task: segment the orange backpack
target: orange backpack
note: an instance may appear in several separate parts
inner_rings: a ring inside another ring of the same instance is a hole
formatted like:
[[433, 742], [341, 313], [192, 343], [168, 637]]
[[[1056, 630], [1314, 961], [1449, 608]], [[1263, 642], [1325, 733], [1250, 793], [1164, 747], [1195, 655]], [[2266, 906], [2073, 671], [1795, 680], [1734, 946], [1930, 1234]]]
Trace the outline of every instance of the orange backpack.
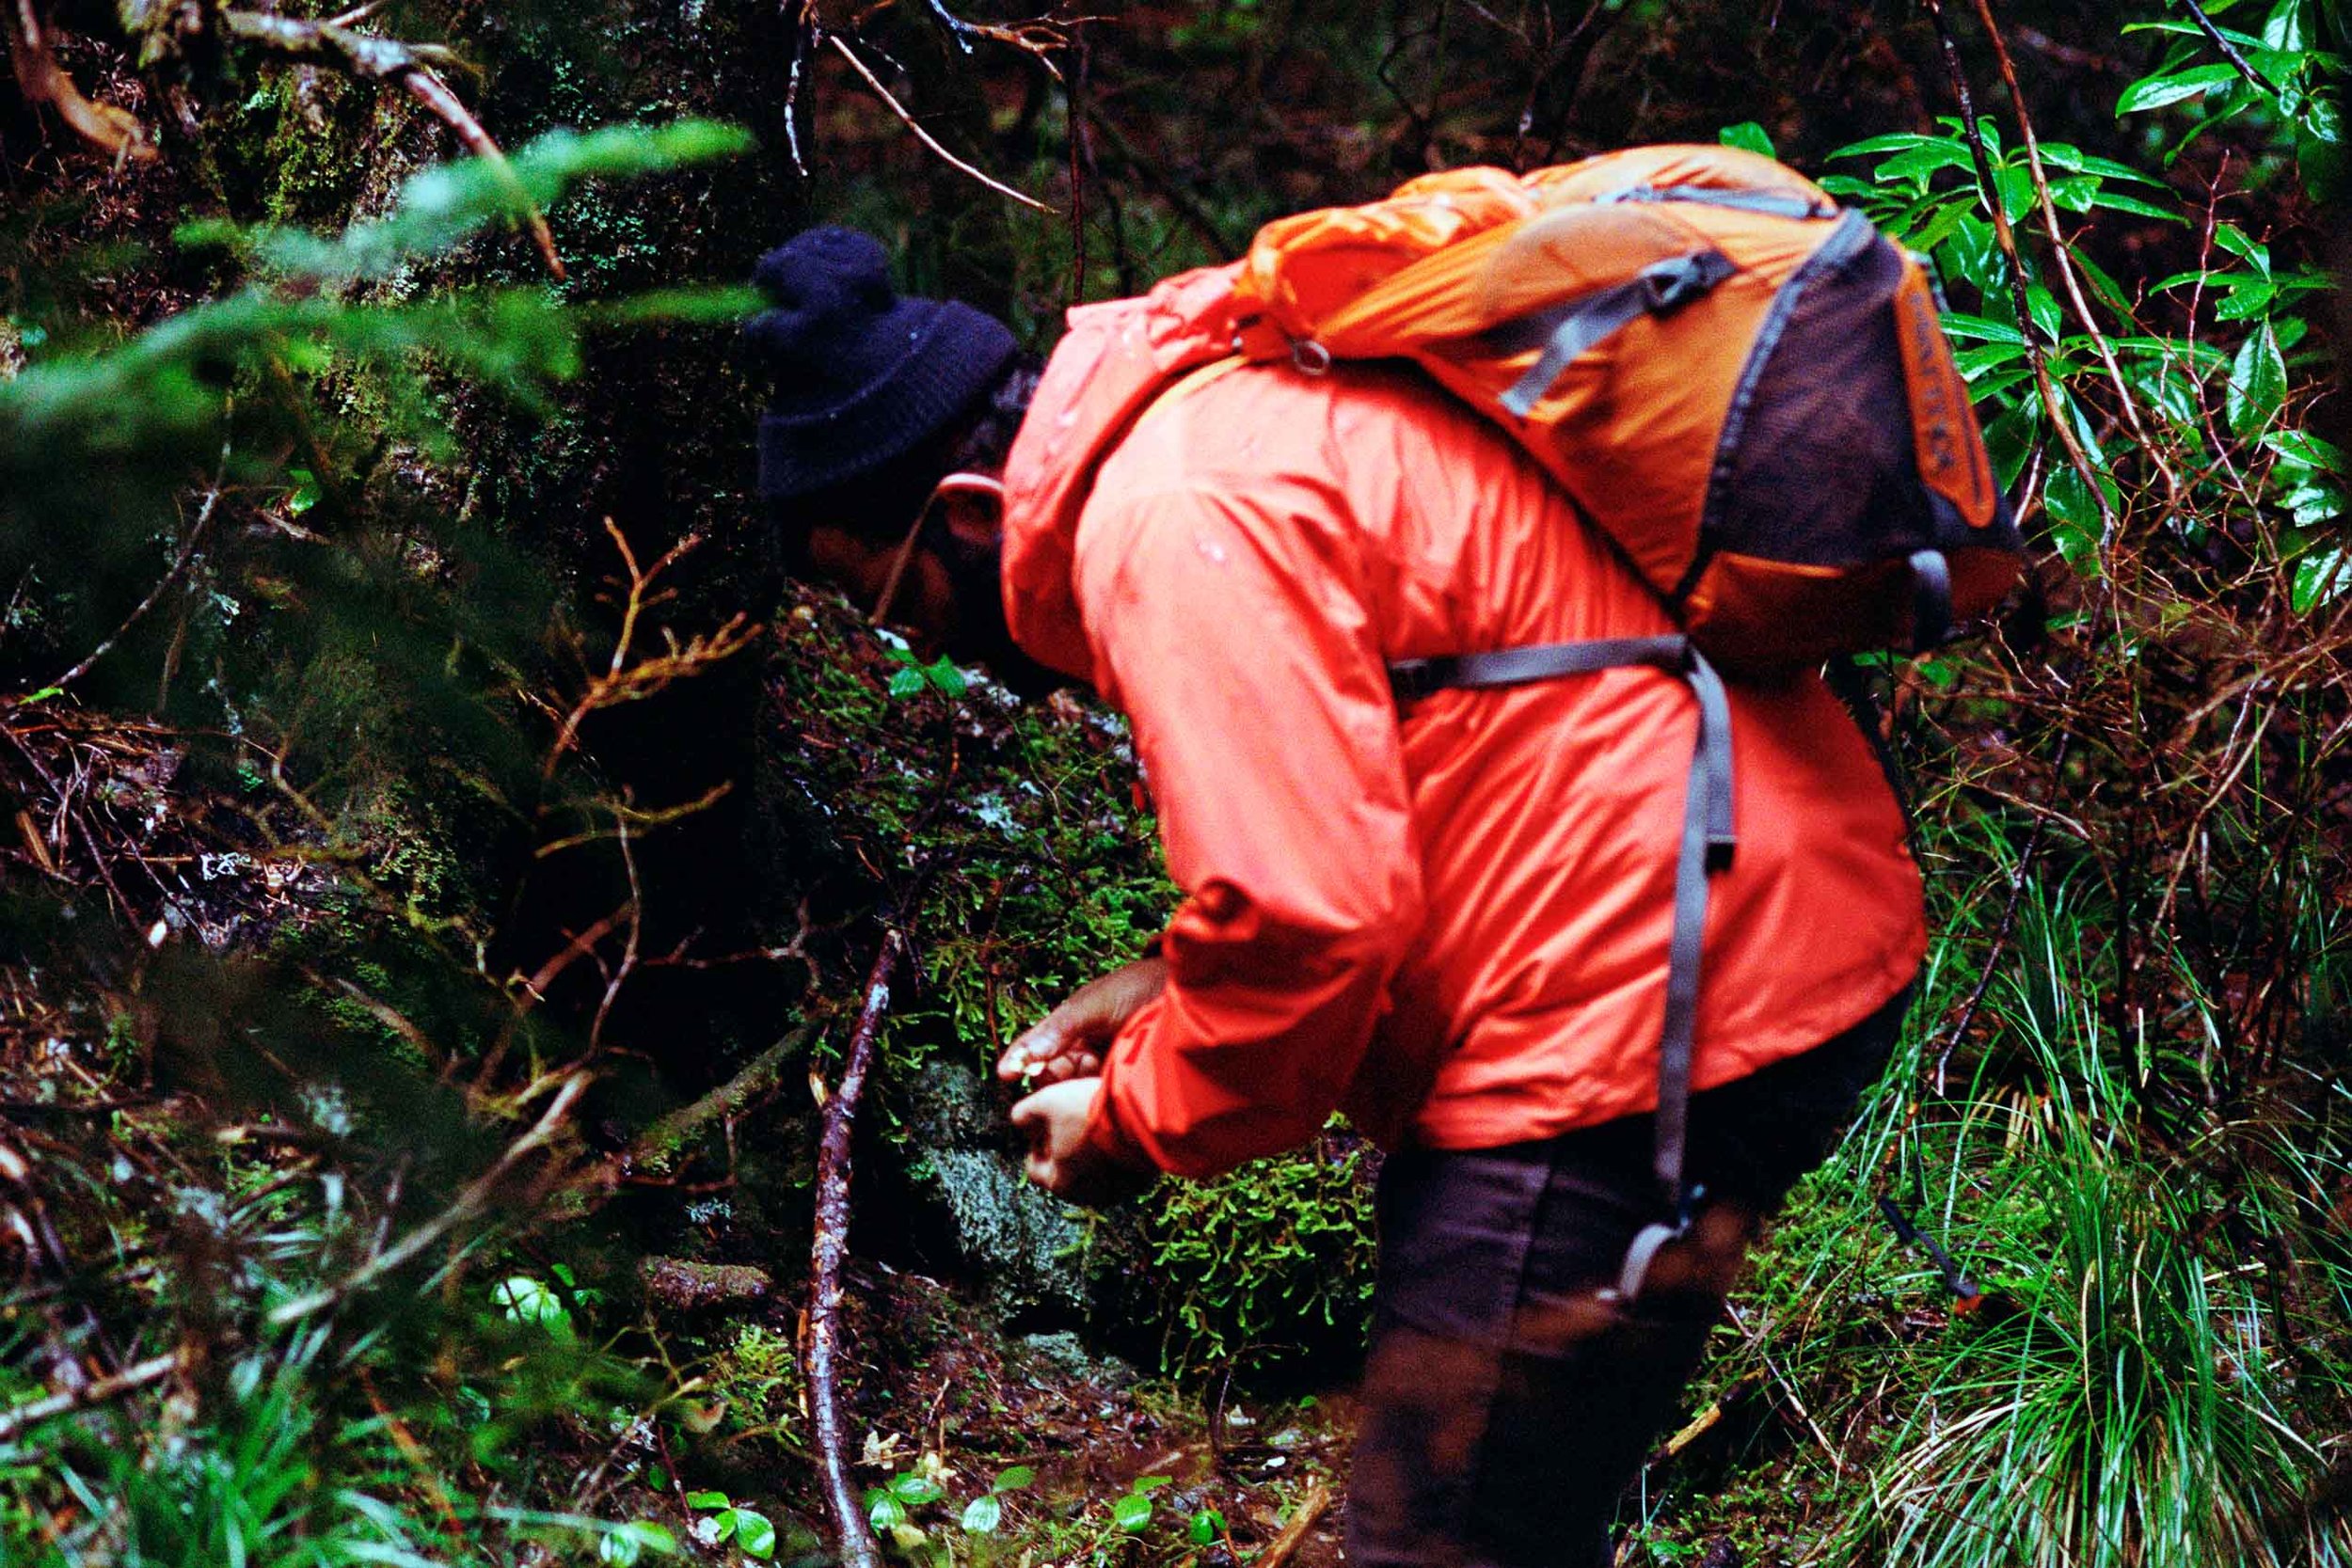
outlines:
[[1233, 351], [1322, 374], [1337, 359], [1406, 358], [1514, 436], [1661, 594], [1682, 626], [1676, 635], [1479, 650], [1391, 666], [1401, 703], [1443, 688], [1499, 687], [1646, 664], [1688, 682], [1700, 712], [1677, 866], [1654, 1139], [1661, 1218], [1640, 1232], [1624, 1261], [1613, 1296], [1635, 1299], [1659, 1251], [1684, 1236], [1702, 1194], [1683, 1177], [1690, 1082], [1709, 878], [1735, 851], [1729, 704], [1716, 663], [1732, 672], [1788, 670], [1869, 649], [1934, 646], [1954, 621], [1990, 612], [2018, 576], [2024, 550], [1939, 322], [1936, 294], [1921, 265], [1802, 177], [1766, 157], [1718, 146], [1638, 148], [1523, 176], [1477, 167], [1413, 180], [1385, 201], [1280, 219], [1262, 230], [1232, 282]]
[[1407, 358], [1518, 438], [1663, 597], [1701, 652], [1729, 671], [1789, 668], [1875, 648], [1926, 648], [1943, 640], [1953, 618], [1988, 614], [2014, 581], [2024, 554], [1939, 323], [1936, 295], [1923, 267], [1794, 171], [1760, 155], [1720, 146], [1639, 147], [1519, 177], [1492, 167], [1455, 170], [1410, 181], [1384, 201], [1279, 219], [1259, 232], [1236, 279], [1237, 350], [1254, 360], [1286, 356], [1312, 374], [1338, 359]]

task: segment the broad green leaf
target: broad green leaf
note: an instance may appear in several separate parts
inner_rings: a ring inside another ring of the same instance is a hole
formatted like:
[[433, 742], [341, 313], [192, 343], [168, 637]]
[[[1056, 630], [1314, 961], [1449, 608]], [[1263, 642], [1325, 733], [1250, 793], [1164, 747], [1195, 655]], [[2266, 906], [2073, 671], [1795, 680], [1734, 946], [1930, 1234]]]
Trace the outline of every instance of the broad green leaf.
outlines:
[[1994, 342], [2022, 347], [2027, 342], [2024, 333], [2013, 325], [1966, 313], [1949, 312], [1942, 318], [1947, 335], [1956, 341]]
[[889, 1483], [889, 1491], [902, 1502], [911, 1506], [917, 1506], [938, 1501], [946, 1496], [944, 1488], [930, 1477], [920, 1472], [909, 1472], [895, 1477]]
[[907, 698], [916, 695], [925, 689], [927, 683], [921, 671], [915, 667], [900, 668], [892, 675], [887, 688], [890, 696], [897, 698]]
[[1751, 120], [1724, 127], [1719, 132], [1719, 141], [1723, 145], [1751, 151], [1769, 158], [1777, 158], [1777, 153], [1769, 133], [1757, 122]]
[[2275, 285], [2266, 281], [2257, 281], [2231, 289], [2216, 307], [2215, 315], [2218, 321], [2243, 321], [2261, 315], [2277, 298], [2279, 291]]
[[1152, 1515], [1153, 1506], [1150, 1497], [1131, 1491], [1116, 1499], [1112, 1507], [1112, 1521], [1119, 1529], [1131, 1533], [1138, 1533], [1147, 1528]]
[[730, 1505], [730, 1499], [724, 1492], [706, 1490], [693, 1492], [687, 1495], [686, 1501], [689, 1507], [697, 1510], [724, 1509]]
[[597, 1544], [597, 1559], [617, 1568], [632, 1568], [648, 1550], [660, 1555], [673, 1555], [679, 1549], [675, 1534], [663, 1525], [653, 1521], [634, 1521], [623, 1524], [599, 1538]]
[[1002, 1520], [1003, 1509], [999, 1497], [991, 1492], [975, 1497], [966, 1505], [961, 1515], [961, 1528], [970, 1534], [992, 1534], [998, 1528]]
[[737, 1544], [751, 1557], [766, 1561], [773, 1557], [776, 1544], [776, 1532], [772, 1524], [765, 1515], [749, 1510], [738, 1509], [735, 1513], [734, 1539]]
[[968, 691], [968, 685], [962, 673], [948, 657], [943, 657], [922, 670], [923, 675], [928, 682], [948, 696], [961, 699]]
[[2233, 66], [2224, 63], [2195, 67], [2181, 72], [2147, 77], [2130, 86], [2120, 98], [2115, 113], [2119, 116], [2150, 110], [2197, 97], [2240, 79]]
[[2052, 524], [2051, 534], [2062, 558], [2078, 571], [2096, 564], [2103, 520], [2091, 491], [2073, 467], [2062, 464], [2050, 475], [2043, 487], [2043, 505]]
[[1973, 161], [1964, 147], [1955, 142], [1933, 141], [1883, 161], [1874, 172], [1881, 182], [1910, 180], [1923, 190], [1934, 173], [1946, 169], [1970, 169]]
[[1192, 1544], [1205, 1546], [1214, 1544], [1226, 1528], [1223, 1515], [1216, 1510], [1203, 1510], [1192, 1515], [1187, 1528], [1187, 1537]]
[[1898, 133], [1879, 135], [1846, 145], [1827, 154], [1828, 159], [1863, 156], [1905, 150], [1946, 139], [1915, 133]]
[[2178, 212], [2124, 193], [2102, 190], [2090, 198], [2088, 206], [2096, 209], [2120, 212], [2169, 222], [2185, 222], [2185, 217]]
[[2326, 439], [2307, 431], [2281, 431], [2265, 434], [2262, 444], [2292, 462], [2315, 469], [2333, 473], [2352, 475], [2352, 459], [2344, 449]]
[[2291, 605], [2296, 614], [2307, 614], [2316, 606], [2336, 598], [2343, 590], [2346, 562], [2344, 551], [2340, 548], [2330, 548], [2306, 557], [2297, 562], [2291, 591]]
[[1034, 1468], [1025, 1465], [1016, 1465], [1001, 1471], [993, 1483], [992, 1492], [1002, 1493], [1024, 1489], [1034, 1483], [1036, 1478]]
[[2215, 228], [2214, 238], [2217, 245], [2252, 265], [2258, 273], [2267, 277], [2273, 269], [2268, 246], [2253, 240], [2235, 224], [2223, 223]]
[[515, 1275], [500, 1282], [493, 1290], [493, 1299], [509, 1321], [534, 1325], [560, 1338], [570, 1338], [573, 1327], [569, 1312], [557, 1293], [539, 1279], [525, 1275]]
[[2233, 361], [2225, 394], [2225, 411], [2230, 429], [2241, 436], [2252, 435], [2269, 422], [2283, 404], [2287, 390], [2287, 377], [2280, 338], [2267, 321], [2247, 339]]
[[867, 1494], [868, 1517], [870, 1525], [878, 1531], [889, 1531], [908, 1522], [909, 1515], [905, 1505], [887, 1490], [877, 1488]]
[[1132, 1490], [1138, 1495], [1150, 1493], [1172, 1484], [1173, 1478], [1168, 1475], [1141, 1476], [1132, 1483]]
[[2063, 332], [2063, 317], [2059, 303], [2053, 293], [2044, 285], [2035, 283], [2026, 286], [2027, 308], [2035, 324], [2046, 337], [2054, 341], [2061, 337]]
[[1995, 171], [1994, 181], [2004, 214], [2013, 225], [2033, 206], [2035, 196], [2030, 170], [2023, 166], [2001, 168]]

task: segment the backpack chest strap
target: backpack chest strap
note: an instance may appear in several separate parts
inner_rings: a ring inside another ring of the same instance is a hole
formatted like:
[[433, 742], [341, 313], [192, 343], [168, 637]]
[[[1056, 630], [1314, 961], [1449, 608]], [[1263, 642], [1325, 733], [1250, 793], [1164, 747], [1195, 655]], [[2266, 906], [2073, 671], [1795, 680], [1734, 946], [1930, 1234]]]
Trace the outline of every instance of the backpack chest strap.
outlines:
[[1392, 689], [1401, 703], [1440, 689], [1504, 687], [1623, 668], [1650, 667], [1686, 681], [1700, 707], [1677, 863], [1664, 1020], [1661, 1031], [1653, 1164], [1662, 1197], [1675, 1212], [1688, 1207], [1683, 1182], [1692, 1064], [1710, 875], [1729, 866], [1735, 847], [1730, 717], [1724, 686], [1712, 665], [1681, 634], [1545, 644], [1446, 657], [1401, 661], [1389, 667]]

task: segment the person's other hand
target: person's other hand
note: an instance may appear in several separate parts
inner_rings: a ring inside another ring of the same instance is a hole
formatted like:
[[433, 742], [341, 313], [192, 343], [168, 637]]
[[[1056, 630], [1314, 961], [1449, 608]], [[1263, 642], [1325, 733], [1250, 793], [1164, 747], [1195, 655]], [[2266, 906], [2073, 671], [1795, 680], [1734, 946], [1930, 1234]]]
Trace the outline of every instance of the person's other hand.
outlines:
[[1168, 966], [1164, 958], [1148, 957], [1088, 982], [1013, 1041], [997, 1063], [997, 1075], [1008, 1082], [1027, 1078], [1043, 1086], [1099, 1075], [1106, 1045], [1129, 1018], [1165, 989]]
[[1152, 1175], [1115, 1162], [1087, 1141], [1086, 1133], [1103, 1086], [1099, 1077], [1070, 1078], [1040, 1089], [1016, 1103], [1009, 1116], [1013, 1126], [1026, 1135], [1029, 1147], [1025, 1167], [1031, 1182], [1071, 1202], [1098, 1206], [1138, 1193], [1151, 1183]]

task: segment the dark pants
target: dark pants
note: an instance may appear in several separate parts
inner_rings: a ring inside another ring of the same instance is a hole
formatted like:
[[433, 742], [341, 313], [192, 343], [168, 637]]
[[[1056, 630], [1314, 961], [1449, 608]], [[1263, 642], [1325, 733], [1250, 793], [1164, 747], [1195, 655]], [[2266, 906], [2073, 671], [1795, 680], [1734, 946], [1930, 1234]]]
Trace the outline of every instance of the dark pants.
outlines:
[[1708, 1194], [1692, 1241], [1671, 1247], [1635, 1305], [1621, 1307], [1604, 1298], [1637, 1231], [1659, 1217], [1647, 1115], [1535, 1142], [1469, 1152], [1406, 1151], [1389, 1158], [1378, 1180], [1380, 1255], [1362, 1421], [1350, 1481], [1346, 1558], [1352, 1568], [1588, 1568], [1610, 1561], [1608, 1528], [1619, 1497], [1673, 1417], [1755, 1227], [1778, 1209], [1791, 1184], [1826, 1157], [1850, 1122], [1859, 1096], [1883, 1071], [1909, 998], [1907, 990], [1864, 1022], [1816, 1050], [1692, 1099], [1688, 1175]]

